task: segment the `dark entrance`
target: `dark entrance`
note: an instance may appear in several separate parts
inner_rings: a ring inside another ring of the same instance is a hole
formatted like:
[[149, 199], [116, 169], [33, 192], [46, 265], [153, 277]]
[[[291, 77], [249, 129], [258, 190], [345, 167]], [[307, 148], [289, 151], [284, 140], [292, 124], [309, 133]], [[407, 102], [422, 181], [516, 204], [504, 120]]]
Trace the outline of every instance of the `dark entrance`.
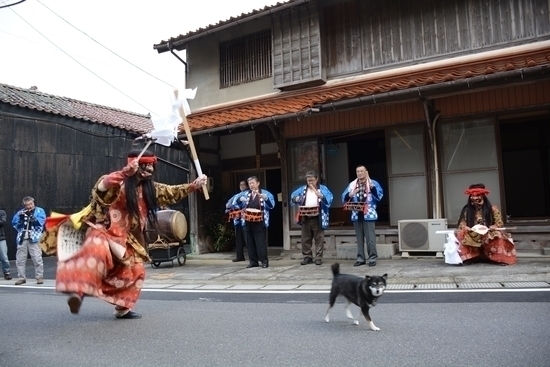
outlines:
[[348, 167], [349, 181], [353, 180], [357, 177], [355, 172], [357, 165], [365, 165], [371, 178], [379, 183], [384, 191], [383, 199], [378, 203], [377, 212], [379, 217], [378, 222], [382, 224], [389, 224], [389, 215], [388, 186], [386, 156], [385, 134], [383, 130], [379, 130], [346, 138], [348, 149]]
[[538, 220], [550, 218], [550, 122], [547, 117], [543, 119], [542, 118], [510, 122], [501, 122], [500, 131], [505, 195], [506, 213], [510, 221], [519, 220]]
[[265, 170], [265, 177], [266, 177], [264, 188], [273, 194], [276, 202], [274, 209], [270, 211], [270, 222], [268, 230], [268, 246], [273, 247], [283, 247], [283, 234], [282, 211], [282, 203], [278, 201], [278, 193], [282, 193], [282, 178], [280, 169]]

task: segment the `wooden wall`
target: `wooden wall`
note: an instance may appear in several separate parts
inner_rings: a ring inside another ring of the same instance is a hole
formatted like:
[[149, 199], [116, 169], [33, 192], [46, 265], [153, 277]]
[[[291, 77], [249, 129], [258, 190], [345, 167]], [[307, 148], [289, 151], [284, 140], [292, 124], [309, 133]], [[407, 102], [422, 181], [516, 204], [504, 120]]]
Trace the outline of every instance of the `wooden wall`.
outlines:
[[[331, 112], [318, 115], [312, 115], [300, 121], [287, 121], [284, 125], [284, 134], [286, 138], [302, 137], [327, 134], [336, 132], [366, 129], [400, 123], [405, 123], [425, 121], [426, 117], [422, 103], [418, 101], [399, 104], [366, 107], [353, 110]], [[435, 110], [441, 112], [441, 118], [446, 118], [465, 115], [488, 113], [540, 106], [550, 106], [550, 81], [546, 80], [536, 83], [495, 89], [466, 94], [458, 94], [433, 100]]]
[[[0, 156], [2, 160], [0, 179], [0, 209], [5, 210], [10, 224], [15, 212], [21, 208], [21, 199], [26, 196], [32, 196], [37, 206], [42, 207], [48, 215], [52, 210], [64, 213], [74, 213], [88, 204], [92, 187], [101, 175], [120, 169], [125, 165], [127, 153], [132, 149], [135, 134], [113, 127], [31, 110], [4, 105], [0, 107]], [[187, 172], [159, 161], [156, 166], [155, 181], [172, 184], [188, 182]], [[159, 157], [188, 169], [190, 163], [186, 152], [158, 145], [152, 145], [151, 150]], [[10, 258], [14, 258], [15, 250], [15, 230], [8, 223], [6, 230]], [[188, 204], [185, 200], [172, 208], [183, 211], [189, 219]]]
[[327, 78], [334, 78], [342, 75], [360, 73], [377, 69], [412, 64], [490, 49], [506, 47], [550, 38], [549, 2], [545, 0], [449, 0], [445, 1], [429, 0], [404, 1], [400, 0], [374, 1], [354, 0], [342, 3], [330, 4], [324, 7], [320, 15], [324, 17], [323, 42], [323, 50], [326, 57]]

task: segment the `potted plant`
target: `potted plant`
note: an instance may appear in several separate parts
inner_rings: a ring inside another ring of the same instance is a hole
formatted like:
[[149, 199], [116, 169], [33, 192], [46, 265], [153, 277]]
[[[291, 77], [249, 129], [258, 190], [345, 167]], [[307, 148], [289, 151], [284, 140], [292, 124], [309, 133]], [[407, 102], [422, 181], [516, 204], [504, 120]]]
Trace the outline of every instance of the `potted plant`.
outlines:
[[207, 218], [206, 229], [207, 235], [212, 237], [212, 247], [215, 252], [222, 252], [230, 250], [234, 239], [234, 230], [232, 225], [223, 214], [210, 213]]

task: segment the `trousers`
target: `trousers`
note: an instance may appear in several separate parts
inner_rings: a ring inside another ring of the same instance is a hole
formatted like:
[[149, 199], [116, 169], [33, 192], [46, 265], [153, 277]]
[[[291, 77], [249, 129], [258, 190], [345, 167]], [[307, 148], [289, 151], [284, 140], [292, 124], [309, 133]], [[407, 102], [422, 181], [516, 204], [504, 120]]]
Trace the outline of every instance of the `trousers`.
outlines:
[[7, 244], [6, 240], [0, 240], [0, 260], [2, 268], [3, 273], [5, 274], [10, 273], [10, 265], [8, 257], [8, 253]]
[[28, 240], [24, 240], [21, 244], [17, 246], [16, 257], [16, 265], [19, 279], [26, 279], [26, 270], [27, 254], [29, 254], [34, 265], [35, 269], [35, 278], [39, 279], [43, 278], [43, 266], [42, 251], [38, 243], [33, 243]]
[[365, 249], [364, 243], [366, 238], [368, 261], [371, 262], [376, 262], [377, 258], [376, 240], [375, 227], [375, 221], [365, 221], [360, 219], [359, 221], [353, 222], [356, 235], [358, 252], [357, 255], [357, 262], [366, 262]]
[[315, 254], [314, 256], [317, 261], [323, 258], [324, 246], [324, 231], [320, 223], [319, 216], [309, 217], [306, 216], [302, 218], [301, 239], [302, 243], [302, 253], [305, 258], [313, 258], [313, 253], [312, 249], [313, 245], [313, 242], [315, 242]]

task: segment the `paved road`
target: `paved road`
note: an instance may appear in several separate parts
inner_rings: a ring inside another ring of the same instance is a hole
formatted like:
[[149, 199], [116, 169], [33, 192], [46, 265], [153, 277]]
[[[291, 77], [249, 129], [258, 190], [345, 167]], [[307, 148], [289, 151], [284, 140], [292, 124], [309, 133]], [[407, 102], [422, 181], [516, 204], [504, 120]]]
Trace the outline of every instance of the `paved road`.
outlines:
[[403, 294], [395, 291], [384, 296], [371, 314], [381, 332], [368, 330], [363, 319], [356, 327], [345, 317], [343, 301], [339, 301], [333, 310], [330, 324], [323, 321], [327, 295], [318, 293], [240, 294], [234, 291], [210, 293], [182, 290], [166, 290], [146, 291], [135, 310], [144, 314], [141, 320], [117, 320], [112, 317], [112, 306], [96, 299], [85, 299], [80, 316], [69, 314], [64, 296], [55, 294], [51, 289], [24, 287], [0, 287], [0, 321], [3, 331], [0, 335], [0, 361], [2, 366], [130, 366], [134, 367], [145, 366], [361, 366], [546, 366], [550, 356], [547, 341], [549, 337], [550, 292], [544, 289], [533, 292], [524, 290], [508, 291], [438, 292], [415, 290]]

